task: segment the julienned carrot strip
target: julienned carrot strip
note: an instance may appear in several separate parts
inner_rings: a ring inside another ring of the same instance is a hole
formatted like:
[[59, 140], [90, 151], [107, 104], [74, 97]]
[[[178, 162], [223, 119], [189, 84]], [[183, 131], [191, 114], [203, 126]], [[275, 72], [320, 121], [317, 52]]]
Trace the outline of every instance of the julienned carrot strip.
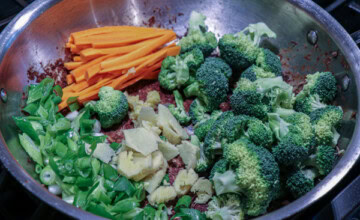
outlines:
[[66, 77], [66, 80], [68, 85], [72, 84], [75, 80], [73, 76], [70, 74], [69, 73]]
[[101, 71], [101, 67], [100, 64], [96, 64], [92, 66], [93, 67], [88, 68], [85, 74], [85, 79], [88, 81], [94, 77]]
[[[138, 66], [139, 65], [143, 62], [155, 55], [153, 54], [149, 54], [149, 55], [139, 58], [130, 62], [125, 63], [115, 66], [114, 67], [101, 70], [100, 73], [103, 73], [114, 72], [113, 74], [115, 75], [119, 75], [119, 71], [122, 70], [127, 69]], [[174, 50], [180, 52], [180, 47], [178, 48], [173, 49], [174, 46], [173, 45], [169, 45], [169, 46], [163, 48], [160, 50], [166, 49], [167, 51], [171, 50], [170, 54], [175, 54]], [[117, 71], [116, 74], [114, 71]], [[167, 52], [168, 54], [170, 53], [168, 52]], [[120, 73], [121, 75], [121, 72]]]
[[131, 43], [139, 42], [145, 40], [163, 36], [172, 32], [173, 31], [163, 31], [161, 32], [156, 32], [151, 34], [141, 35], [136, 35], [136, 36], [123, 39], [119, 38], [120, 39], [115, 38], [99, 40], [98, 41], [94, 41], [91, 43], [92, 47], [97, 48], [104, 48], [121, 46], [128, 45]]
[[63, 110], [64, 109], [68, 106], [66, 101], [62, 101], [58, 106], [59, 111]]
[[116, 55], [114, 54], [108, 54], [110, 55], [103, 56], [93, 60], [87, 63], [86, 63], [78, 68], [75, 69], [71, 71], [71, 73], [74, 77], [75, 81], [78, 82], [85, 79], [85, 74], [87, 69], [96, 64], [100, 63], [105, 60], [114, 56]]
[[102, 62], [101, 63], [102, 70], [103, 69], [110, 68], [116, 65], [127, 62], [132, 61], [136, 59], [147, 55], [153, 51], [154, 50], [158, 48], [162, 45], [169, 41], [175, 34], [174, 32], [169, 32], [171, 33], [165, 34], [166, 35], [160, 37], [150, 45], [146, 45], [133, 51], [133, 52], [127, 54], [123, 56], [121, 56], [112, 60], [106, 60]]
[[95, 35], [113, 32], [124, 32], [135, 31], [142, 32], [150, 32], [166, 30], [167, 29], [155, 28], [142, 27], [130, 26], [104, 26], [106, 27], [101, 27], [89, 29], [77, 32], [71, 33], [71, 35], [70, 35], [74, 40], [77, 38]]
[[157, 37], [162, 35], [165, 33], [170, 31], [171, 30], [167, 30], [165, 31], [159, 31], [146, 33], [132, 32], [114, 32], [103, 34], [85, 37], [75, 40], [75, 45], [79, 46], [82, 45], [86, 45], [98, 43], [100, 45], [103, 43], [112, 42], [116, 42], [123, 41], [127, 39], [135, 39], [140, 38], [140, 40]]
[[65, 64], [64, 62], [64, 67], [69, 70], [71, 70], [75, 69], [79, 67], [84, 63], [80, 62], [66, 62]]
[[146, 73], [144, 77], [141, 79], [153, 80], [158, 79], [158, 77], [160, 70], [158, 70], [160, 69], [156, 70]]
[[110, 48], [91, 48], [85, 49], [80, 52], [80, 56], [84, 59], [86, 60], [95, 58], [103, 55], [114, 54], [123, 54], [128, 53], [139, 48], [143, 46], [143, 45], [150, 44], [157, 39], [151, 39], [143, 41], [142, 41], [138, 43], [127, 46], [118, 47]]
[[121, 76], [112, 82], [111, 85], [114, 89], [118, 89], [121, 85], [127, 81], [137, 77], [142, 74], [144, 69], [148, 64], [153, 63], [154, 63], [159, 60], [164, 58], [166, 55], [166, 50], [161, 50], [163, 51], [157, 51], [159, 52], [155, 53], [153, 57], [142, 63], [142, 64], [135, 68], [135, 73], [126, 73], [125, 75]]
[[74, 56], [73, 59], [74, 62], [82, 62], [82, 58], [79, 56]]
[[65, 48], [68, 48], [75, 47], [75, 45], [73, 43], [69, 42], [65, 44]]
[[167, 50], [167, 56], [175, 56], [179, 54], [181, 49], [181, 47], [179, 46], [174, 46], [176, 47], [172, 47]]
[[73, 83], [73, 84], [67, 86], [62, 89], [63, 91], [63, 93], [68, 93], [66, 92], [72, 91], [72, 87], [76, 84]]

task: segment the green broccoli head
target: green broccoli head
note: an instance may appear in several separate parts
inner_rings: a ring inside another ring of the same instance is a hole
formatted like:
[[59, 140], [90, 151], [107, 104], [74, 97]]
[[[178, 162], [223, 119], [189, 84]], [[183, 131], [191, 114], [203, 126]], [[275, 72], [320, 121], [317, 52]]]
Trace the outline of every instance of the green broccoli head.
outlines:
[[235, 114], [243, 114], [256, 117], [257, 118], [262, 119], [266, 118], [267, 114], [269, 110], [269, 106], [262, 103], [263, 95], [257, 91], [257, 87], [255, 83], [245, 78], [241, 78], [237, 84], [237, 86], [230, 98], [230, 104]]
[[309, 95], [313, 95], [318, 94], [322, 102], [328, 103], [334, 100], [335, 97], [337, 92], [336, 81], [335, 77], [329, 72], [318, 72], [316, 73], [307, 75], [306, 81], [307, 81], [301, 93], [300, 97], [304, 95], [306, 96]]
[[263, 94], [264, 98], [263, 97], [263, 102], [269, 105], [274, 109], [275, 108], [281, 108], [292, 109], [295, 99], [293, 93], [293, 87], [285, 82], [283, 81], [282, 77], [277, 77], [273, 78], [260, 78], [258, 79], [254, 82], [257, 86], [257, 90], [258, 92]]
[[219, 47], [221, 56], [233, 69], [238, 70], [244, 69], [255, 63], [258, 56], [261, 51], [258, 46], [263, 36], [272, 37], [276, 37], [276, 34], [269, 29], [264, 23], [259, 23], [255, 24], [251, 24], [242, 31], [238, 33], [234, 34], [225, 34], [219, 41]]
[[289, 133], [284, 137], [282, 138], [278, 145], [272, 148], [272, 152], [276, 160], [280, 165], [285, 166], [291, 166], [296, 165], [303, 161], [307, 159], [309, 150], [308, 149], [305, 145], [303, 141], [303, 139], [300, 135], [291, 133]]
[[219, 111], [213, 111], [210, 117], [210, 118], [203, 120], [196, 124], [195, 123], [194, 130], [194, 134], [202, 141], [204, 140], [207, 134], [210, 130], [213, 125], [217, 119], [221, 114], [223, 112]]
[[204, 142], [205, 153], [209, 159], [213, 160], [218, 153], [219, 155], [222, 151], [222, 143], [224, 135], [225, 130], [224, 128], [228, 121], [233, 119], [234, 118], [234, 114], [232, 112], [228, 111], [221, 114], [214, 123], [211, 127], [208, 133], [206, 134]]
[[297, 95], [294, 107], [295, 110], [299, 112], [302, 112], [309, 115], [312, 112], [320, 108], [322, 108], [326, 107], [326, 104], [322, 103], [318, 94], [314, 94], [316, 95], [302, 96], [300, 94], [299, 98]]
[[235, 194], [224, 194], [219, 196], [213, 197], [211, 201], [209, 202], [208, 209], [205, 214], [208, 219], [227, 220], [240, 220], [244, 219], [245, 214], [243, 210], [243, 205], [240, 196]]
[[229, 89], [229, 84], [228, 80], [225, 75], [218, 72], [214, 69], [207, 66], [205, 61], [205, 63], [201, 65], [196, 74], [196, 82], [188, 86], [184, 89], [184, 93], [186, 97], [195, 96], [203, 103], [205, 107], [208, 111], [212, 111], [219, 108], [219, 105], [227, 99], [227, 93]]
[[180, 40], [179, 44], [181, 47], [181, 52], [184, 53], [192, 50], [196, 48], [201, 50], [204, 56], [208, 56], [214, 51], [217, 46], [217, 40], [214, 33], [207, 31], [207, 27], [205, 24], [206, 16], [203, 15], [197, 12], [193, 11], [190, 16], [188, 34]]
[[277, 139], [280, 140], [285, 136], [287, 135], [289, 131], [289, 127], [291, 124], [284, 120], [281, 113], [268, 113], [268, 118], [269, 126]]
[[177, 57], [167, 56], [162, 63], [161, 70], [158, 77], [159, 82], [161, 87], [167, 90], [171, 91], [175, 89], [179, 88], [186, 84], [190, 77], [189, 70], [189, 69], [186, 63], [178, 56]]
[[327, 107], [315, 110], [310, 114], [310, 118], [314, 128], [315, 138], [317, 144], [320, 145], [336, 145], [339, 138], [339, 135], [337, 131], [336, 132], [336, 127], [338, 127], [343, 116], [343, 112], [341, 108], [337, 106], [329, 106], [331, 105], [327, 106]]
[[265, 71], [264, 69], [255, 65], [251, 65], [251, 66], [247, 68], [244, 72], [242, 72], [241, 76], [242, 78], [246, 78], [250, 80], [251, 81], [255, 81], [259, 78], [273, 78], [277, 76], [272, 72]]
[[239, 115], [232, 117], [232, 119], [227, 121], [227, 122], [224, 126], [224, 131], [223, 138], [226, 143], [231, 143], [238, 139], [245, 134], [248, 121], [250, 118], [249, 116], [245, 115]]
[[271, 50], [261, 48], [257, 58], [256, 61], [256, 65], [260, 67], [265, 71], [270, 72], [276, 75], [277, 76], [281, 76], [282, 74], [281, 64], [280, 59], [277, 55], [270, 51]]
[[224, 158], [232, 165], [236, 167], [236, 182], [239, 187], [246, 198], [246, 214], [252, 216], [256, 216], [264, 213], [272, 199], [273, 199], [277, 192], [279, 181], [279, 168], [273, 156], [269, 151], [262, 147], [255, 145], [245, 138], [241, 138], [231, 144], [227, 144], [224, 148]]
[[229, 169], [229, 165], [226, 159], [222, 158], [218, 160], [214, 165], [211, 170], [209, 177], [210, 180], [212, 180], [215, 175], [215, 173], [223, 174], [224, 173]]
[[214, 72], [217, 72], [222, 74], [225, 75], [226, 78], [230, 78], [232, 75], [232, 70], [230, 66], [223, 60], [221, 58], [215, 57], [209, 57], [207, 58], [206, 58], [202, 68], [206, 69], [211, 70]]
[[247, 132], [246, 133], [249, 139], [254, 143], [259, 146], [266, 147], [266, 148], [270, 147], [274, 140], [272, 131], [268, 125], [264, 124], [261, 120], [254, 118], [253, 118], [248, 121], [247, 127], [248, 126]]
[[189, 51], [185, 53], [180, 55], [180, 56], [184, 61], [187, 65], [191, 73], [196, 73], [197, 70], [204, 61], [204, 57], [202, 52], [200, 49], [196, 48], [194, 49]]
[[317, 175], [314, 171], [310, 169], [305, 169], [307, 170], [297, 170], [291, 173], [287, 178], [286, 184], [286, 188], [287, 188], [294, 198], [298, 198], [304, 195], [308, 192], [313, 188], [314, 188], [314, 179], [315, 179]]
[[295, 113], [291, 115], [286, 119], [291, 125], [290, 127], [289, 125], [289, 130], [291, 133], [295, 133], [302, 137], [304, 144], [308, 147], [311, 143], [314, 137], [314, 133], [311, 122], [309, 116], [303, 113], [299, 112], [295, 112]]
[[200, 156], [198, 160], [197, 159], [197, 163], [195, 169], [196, 172], [203, 172], [207, 171], [210, 167], [211, 163], [208, 159], [205, 154], [204, 149], [203, 143], [201, 143], [200, 146]]
[[178, 121], [179, 123], [183, 125], [187, 125], [191, 120], [190, 116], [189, 116], [185, 110], [183, 103], [183, 99], [179, 91], [178, 90], [174, 90], [173, 94], [174, 94], [176, 105], [170, 104], [168, 107], [170, 111]]
[[308, 160], [303, 163], [307, 166], [310, 166], [316, 169], [320, 175], [324, 176], [330, 173], [335, 163], [336, 159], [336, 151], [334, 147], [327, 145], [321, 145], [316, 148], [316, 149], [315, 153], [311, 155], [310, 156]]
[[89, 106], [91, 110], [97, 114], [102, 128], [108, 128], [115, 124], [119, 123], [127, 116], [128, 110], [128, 102], [126, 97], [121, 91], [115, 90], [111, 87], [106, 86], [101, 88], [98, 94], [99, 97], [99, 101], [89, 103], [87, 106]]
[[202, 121], [206, 120], [210, 118], [210, 115], [206, 113], [208, 112], [208, 111], [204, 105], [199, 99], [195, 99], [190, 106], [189, 111], [189, 116], [191, 117], [193, 124], [195, 124]]

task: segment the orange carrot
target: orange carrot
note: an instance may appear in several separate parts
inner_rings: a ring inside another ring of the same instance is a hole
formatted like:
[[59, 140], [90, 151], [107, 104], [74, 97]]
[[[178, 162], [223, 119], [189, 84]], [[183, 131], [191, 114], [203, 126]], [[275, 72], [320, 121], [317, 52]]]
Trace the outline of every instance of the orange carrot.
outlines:
[[79, 56], [74, 56], [73, 59], [73, 61], [78, 62], [82, 62], [82, 58]]
[[157, 70], [156, 70], [149, 72], [144, 75], [143, 79], [152, 80], [158, 79], [158, 75], [160, 71], [159, 69]]
[[104, 48], [121, 46], [128, 45], [131, 43], [134, 43], [149, 39], [153, 39], [154, 38], [163, 36], [174, 32], [166, 31], [168, 32], [162, 31], [164, 32], [157, 32], [149, 34], [143, 35], [136, 35], [131, 37], [125, 38], [114, 37], [101, 39], [95, 40], [91, 42], [92, 47], [97, 48]]
[[175, 35], [174, 31], [169, 33], [157, 39], [153, 44], [144, 46], [138, 49], [134, 50], [134, 51], [123, 56], [121, 56], [112, 60], [106, 60], [102, 62], [101, 63], [102, 70], [103, 69], [104, 69], [112, 67], [119, 64], [135, 60], [136, 59], [147, 55], [157, 48], [158, 48], [165, 43]]
[[153, 32], [166, 30], [167, 29], [155, 28], [142, 27], [130, 26], [104, 26], [106, 27], [101, 27], [89, 29], [77, 32], [71, 33], [71, 35], [70, 35], [74, 40], [79, 38], [84, 37], [95, 35], [108, 33], [115, 32], [131, 32], [129, 31], [136, 32]]
[[112, 54], [108, 54], [110, 55], [103, 56], [93, 60], [71, 71], [72, 76], [73, 75], [76, 82], [80, 81], [85, 79], [85, 74], [88, 68], [90, 68], [92, 66], [102, 62], [103, 61], [116, 55]]
[[150, 44], [157, 39], [150, 39], [148, 40], [142, 41], [138, 43], [120, 47], [106, 48], [91, 48], [85, 49], [80, 52], [80, 56], [85, 60], [92, 59], [103, 55], [114, 54], [125, 54], [137, 49], [143, 46], [143, 45]]
[[84, 63], [80, 62], [67, 62], [65, 63], [64, 64], [65, 68], [69, 70], [71, 70], [75, 69], [79, 67]]
[[101, 71], [101, 67], [100, 64], [96, 64], [96, 65], [91, 66], [93, 67], [88, 68], [85, 74], [85, 78], [87, 81], [94, 77]]
[[66, 80], [68, 85], [72, 84], [75, 80], [73, 76], [70, 74], [69, 73], [66, 77]]

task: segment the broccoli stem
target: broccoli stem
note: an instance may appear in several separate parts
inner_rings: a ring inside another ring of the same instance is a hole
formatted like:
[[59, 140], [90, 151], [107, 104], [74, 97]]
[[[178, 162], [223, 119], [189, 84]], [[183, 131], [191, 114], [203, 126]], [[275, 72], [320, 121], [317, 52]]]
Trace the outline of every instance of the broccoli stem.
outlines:
[[182, 96], [178, 90], [176, 90], [173, 92], [174, 96], [176, 105], [178, 108], [184, 109], [183, 100]]
[[186, 97], [197, 96], [199, 96], [200, 90], [200, 86], [198, 82], [195, 82], [191, 84], [184, 89], [184, 93]]

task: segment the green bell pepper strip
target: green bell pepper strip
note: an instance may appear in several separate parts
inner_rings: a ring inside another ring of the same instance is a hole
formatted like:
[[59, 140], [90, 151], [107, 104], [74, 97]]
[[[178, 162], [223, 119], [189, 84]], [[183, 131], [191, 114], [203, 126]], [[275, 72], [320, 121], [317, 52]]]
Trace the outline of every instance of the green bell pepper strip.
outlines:
[[15, 123], [19, 129], [30, 137], [36, 144], [40, 144], [40, 141], [39, 136], [35, 129], [33, 127], [30, 121], [23, 117], [15, 117], [14, 115], [13, 119], [15, 122]]
[[30, 115], [33, 116], [37, 113], [39, 106], [39, 104], [37, 103], [31, 103], [29, 104], [22, 109], [22, 111], [26, 112]]
[[125, 213], [130, 211], [134, 209], [135, 208], [139, 207], [140, 205], [139, 201], [135, 198], [126, 198], [128, 199], [121, 200], [114, 205], [110, 210], [112, 211], [110, 212], [121, 213]]

